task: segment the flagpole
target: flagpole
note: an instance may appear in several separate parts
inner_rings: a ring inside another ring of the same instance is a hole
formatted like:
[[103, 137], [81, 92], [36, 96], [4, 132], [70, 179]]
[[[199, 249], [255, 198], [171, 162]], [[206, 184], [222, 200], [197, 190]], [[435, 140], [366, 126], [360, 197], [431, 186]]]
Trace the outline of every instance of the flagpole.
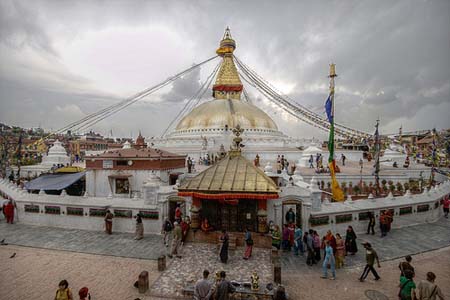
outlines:
[[[334, 99], [335, 97], [335, 77], [337, 77], [335, 65], [334, 63], [330, 64], [330, 73], [328, 77], [330, 78], [330, 91], [332, 106], [332, 118], [330, 126], [331, 126], [334, 131], [335, 109]], [[334, 140], [335, 142], [334, 136], [333, 134], [333, 147], [332, 152], [334, 156], [335, 145]], [[334, 157], [331, 158], [334, 160]]]
[[381, 152], [379, 132], [379, 119], [377, 119], [376, 122], [377, 122], [375, 126], [376, 127], [375, 136], [375, 148], [376, 152], [375, 169], [375, 173], [374, 171], [375, 177], [375, 185], [377, 196], [379, 193], [380, 188], [379, 183], [380, 161], [380, 152]]

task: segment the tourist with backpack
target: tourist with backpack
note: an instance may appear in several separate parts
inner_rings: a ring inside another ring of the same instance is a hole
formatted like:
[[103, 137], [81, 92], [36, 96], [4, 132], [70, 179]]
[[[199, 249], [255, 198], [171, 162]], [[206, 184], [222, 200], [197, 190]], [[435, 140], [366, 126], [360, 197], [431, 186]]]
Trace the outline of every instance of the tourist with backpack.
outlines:
[[404, 276], [400, 276], [400, 283], [399, 287], [400, 287], [399, 291], [398, 296], [400, 300], [415, 300], [417, 299], [415, 293], [416, 286], [413, 280], [414, 274], [410, 269], [405, 269], [404, 272]]
[[432, 272], [428, 272], [426, 276], [428, 277], [426, 278], [428, 279], [420, 281], [417, 287], [417, 299], [420, 300], [436, 300], [438, 296], [440, 300], [444, 300], [444, 296], [440, 288], [434, 283], [436, 278], [436, 275]]

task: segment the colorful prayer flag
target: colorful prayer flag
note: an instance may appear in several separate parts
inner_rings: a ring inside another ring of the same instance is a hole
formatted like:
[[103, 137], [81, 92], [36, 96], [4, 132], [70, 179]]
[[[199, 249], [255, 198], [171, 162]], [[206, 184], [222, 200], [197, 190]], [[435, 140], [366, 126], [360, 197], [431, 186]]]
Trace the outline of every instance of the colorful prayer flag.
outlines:
[[331, 184], [332, 196], [335, 201], [344, 201], [345, 197], [343, 192], [340, 187], [335, 175], [336, 171], [336, 167], [334, 155], [334, 126], [333, 105], [334, 95], [332, 91], [327, 99], [325, 104], [325, 108], [329, 122], [330, 122], [330, 128], [328, 144], [329, 155], [328, 164], [330, 170], [331, 180]]

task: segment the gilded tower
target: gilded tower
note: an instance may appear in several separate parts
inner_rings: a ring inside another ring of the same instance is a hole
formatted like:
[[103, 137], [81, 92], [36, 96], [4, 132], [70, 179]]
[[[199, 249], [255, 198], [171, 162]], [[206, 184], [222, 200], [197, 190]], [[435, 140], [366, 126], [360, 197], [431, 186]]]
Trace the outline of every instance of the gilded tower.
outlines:
[[214, 98], [219, 99], [231, 99], [240, 100], [241, 95], [243, 88], [243, 86], [238, 74], [236, 67], [233, 60], [233, 53], [236, 48], [236, 43], [231, 36], [230, 30], [228, 26], [220, 43], [220, 47], [215, 51], [219, 56], [223, 57], [223, 61], [219, 70], [216, 80], [215, 84], [213, 86], [213, 94]]

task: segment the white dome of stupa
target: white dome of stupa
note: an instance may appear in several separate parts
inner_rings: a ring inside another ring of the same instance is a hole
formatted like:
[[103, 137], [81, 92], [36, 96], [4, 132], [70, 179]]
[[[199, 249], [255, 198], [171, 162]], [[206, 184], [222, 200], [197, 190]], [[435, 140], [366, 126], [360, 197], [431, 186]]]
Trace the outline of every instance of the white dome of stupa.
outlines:
[[131, 148], [131, 144], [127, 141], [123, 144], [123, 147], [121, 148], [126, 149], [130, 149]]

